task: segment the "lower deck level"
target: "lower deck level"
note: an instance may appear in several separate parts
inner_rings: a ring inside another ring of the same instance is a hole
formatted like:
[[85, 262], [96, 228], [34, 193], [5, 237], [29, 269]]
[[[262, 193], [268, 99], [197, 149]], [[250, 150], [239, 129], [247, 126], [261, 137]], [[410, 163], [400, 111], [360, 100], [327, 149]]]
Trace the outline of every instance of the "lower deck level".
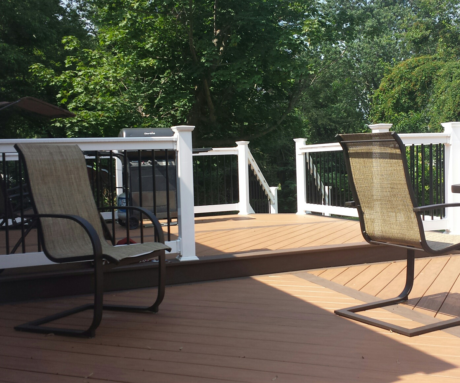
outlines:
[[[0, 309], [0, 381], [12, 383], [57, 383], [98, 382], [143, 383], [157, 382], [176, 383], [237, 382], [255, 383], [270, 382], [308, 383], [405, 382], [417, 383], [458, 382], [460, 378], [460, 328], [453, 328], [411, 338], [336, 316], [334, 310], [360, 304], [377, 295], [382, 297], [399, 292], [405, 282], [399, 278], [406, 262], [398, 261], [378, 264], [272, 274], [169, 286], [158, 314], [129, 313], [106, 311], [94, 339], [75, 339], [60, 336], [14, 332], [13, 326], [91, 301], [91, 296], [86, 296], [2, 305]], [[416, 312], [406, 305], [373, 310], [369, 316], [411, 328], [427, 321], [437, 321], [440, 313], [446, 314], [453, 303], [448, 294], [458, 292], [458, 281], [447, 272], [459, 264], [459, 257], [417, 259], [416, 288], [410, 297], [412, 301], [422, 301], [434, 294], [447, 296], [448, 305], [437, 310], [437, 315]], [[155, 296], [155, 288], [105, 294], [105, 303], [148, 305]], [[84, 328], [91, 320], [89, 311], [53, 323], [57, 327]]]

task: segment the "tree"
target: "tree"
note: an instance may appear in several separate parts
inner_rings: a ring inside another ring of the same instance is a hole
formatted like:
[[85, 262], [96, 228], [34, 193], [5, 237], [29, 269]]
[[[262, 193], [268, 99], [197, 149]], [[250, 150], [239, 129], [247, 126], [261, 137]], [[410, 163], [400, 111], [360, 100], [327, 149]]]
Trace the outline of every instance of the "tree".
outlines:
[[437, 56], [423, 56], [406, 60], [394, 68], [383, 80], [375, 96], [373, 115], [376, 121], [384, 121], [393, 123], [395, 131], [404, 132], [419, 132], [438, 131], [442, 129], [440, 122], [458, 121], [460, 117], [460, 94], [459, 90], [460, 80], [460, 63], [456, 60], [450, 60], [446, 61]]
[[[67, 7], [60, 6], [60, 0], [24, 0], [20, 2], [11, 0], [4, 0], [1, 7], [0, 18], [0, 101], [13, 101], [25, 96], [34, 96], [50, 102], [56, 102], [55, 95], [57, 90], [38, 85], [29, 72], [29, 68], [32, 64], [39, 63], [47, 68], [52, 68], [58, 73], [62, 68], [66, 53], [61, 42], [62, 38], [67, 35], [78, 36], [85, 44], [88, 40], [87, 32], [81, 19], [75, 9], [71, 7], [69, 2]], [[25, 137], [38, 135], [53, 136], [54, 134], [49, 123], [39, 119], [20, 116], [10, 113], [1, 112], [0, 117], [1, 126], [0, 137]]]
[[449, 0], [420, 0], [415, 3], [418, 19], [407, 20], [407, 32], [404, 37], [407, 45], [411, 51], [411, 56], [388, 70], [374, 96], [374, 104], [372, 114], [374, 121], [394, 123], [394, 129], [401, 132], [414, 132], [437, 131], [441, 130], [440, 122], [455, 121], [460, 118], [460, 96], [459, 92], [460, 70], [459, 60], [460, 56], [460, 25], [459, 21], [460, 5]]
[[253, 140], [271, 134], [272, 139], [287, 125], [292, 125], [294, 120], [301, 126], [301, 121], [294, 115], [295, 107], [303, 91], [313, 76], [310, 64], [305, 60], [312, 48], [307, 38], [314, 39], [320, 27], [308, 22], [314, 13], [312, 5], [307, 2], [300, 4], [277, 0], [257, 1], [230, 0], [225, 2], [188, 0], [157, 2], [153, 1], [123, 0], [113, 1], [95, 0], [91, 3], [93, 8], [93, 21], [98, 30], [98, 46], [93, 49], [82, 49], [76, 39], [68, 39], [66, 47], [72, 56], [68, 57], [65, 71], [60, 73], [40, 65], [34, 66], [34, 72], [44, 83], [59, 87], [58, 100], [79, 115], [75, 120], [65, 122], [67, 135], [115, 135], [121, 127], [168, 126], [185, 123], [197, 126], [195, 137], [197, 145], [222, 146], [241, 139]]
[[407, 56], [407, 48], [400, 36], [404, 27], [403, 22], [411, 15], [412, 9], [406, 1], [396, 1], [374, 0], [365, 2], [354, 0], [329, 0], [319, 3], [319, 18], [322, 25], [328, 25], [332, 36], [319, 42], [322, 55], [316, 59], [322, 61], [316, 79], [304, 92], [297, 111], [305, 124], [309, 143], [330, 142], [336, 134], [367, 131], [367, 125], [370, 121], [370, 113], [373, 93], [377, 90], [387, 68]]

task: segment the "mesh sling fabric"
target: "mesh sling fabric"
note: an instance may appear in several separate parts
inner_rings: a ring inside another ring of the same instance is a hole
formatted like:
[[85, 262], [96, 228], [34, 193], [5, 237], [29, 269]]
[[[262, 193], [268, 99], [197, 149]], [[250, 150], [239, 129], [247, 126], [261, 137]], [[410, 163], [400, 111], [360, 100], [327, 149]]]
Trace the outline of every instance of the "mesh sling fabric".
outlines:
[[353, 134], [341, 135], [342, 141], [379, 140], [392, 140], [388, 142], [367, 142], [347, 144], [351, 170], [356, 191], [362, 211], [366, 232], [369, 237], [375, 241], [420, 247], [421, 236], [417, 221], [416, 215], [413, 211], [414, 204], [411, 198], [407, 184], [402, 155], [399, 146], [390, 133], [374, 133], [370, 134]]
[[[116, 262], [128, 257], [150, 253], [156, 250], [169, 249], [166, 245], [154, 242], [127, 246], [114, 247], [105, 241], [99, 213], [92, 194], [88, 177], [86, 164], [83, 154], [77, 145], [18, 144], [17, 147], [24, 157], [31, 190], [37, 214], [56, 214], [75, 215], [86, 219], [95, 229], [100, 239], [104, 255]], [[93, 255], [93, 250], [90, 240], [84, 229], [77, 223], [68, 219], [46, 218], [40, 218], [46, 250], [55, 259]]]

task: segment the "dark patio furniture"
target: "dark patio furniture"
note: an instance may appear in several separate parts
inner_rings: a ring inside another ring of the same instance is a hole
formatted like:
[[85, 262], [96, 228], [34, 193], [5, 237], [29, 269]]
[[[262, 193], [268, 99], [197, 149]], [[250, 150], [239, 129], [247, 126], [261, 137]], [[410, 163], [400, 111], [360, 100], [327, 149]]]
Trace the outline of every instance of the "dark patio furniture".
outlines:
[[[82, 337], [94, 337], [96, 329], [101, 322], [103, 309], [119, 311], [144, 312], [148, 313], [157, 312], [165, 292], [165, 251], [170, 249], [164, 243], [163, 233], [159, 222], [151, 212], [139, 207], [129, 207], [143, 213], [152, 221], [157, 241], [125, 246], [113, 246], [105, 240], [103, 224], [92, 194], [88, 178], [85, 158], [77, 145], [17, 144], [15, 147], [24, 163], [34, 212], [33, 218], [38, 218], [38, 226], [40, 239], [44, 252], [49, 259], [58, 263], [85, 261], [91, 261], [94, 269], [94, 303], [85, 305], [15, 327], [15, 330]], [[103, 305], [103, 278], [105, 272], [115, 267], [150, 260], [159, 257], [158, 272], [158, 292], [156, 300], [151, 307], [143, 307], [112, 305]], [[94, 313], [92, 322], [88, 330], [81, 330], [47, 327], [41, 325], [88, 309], [92, 309]]]
[[451, 235], [434, 232], [424, 232], [421, 214], [426, 210], [460, 206], [460, 203], [442, 204], [417, 207], [416, 197], [410, 182], [405, 153], [405, 147], [398, 135], [392, 132], [385, 133], [355, 134], [339, 135], [340, 144], [343, 148], [349, 181], [354, 200], [350, 205], [357, 208], [362, 232], [365, 240], [371, 244], [403, 247], [407, 249], [407, 260], [406, 283], [402, 293], [394, 298], [334, 311], [336, 314], [408, 336], [414, 336], [438, 330], [460, 325], [460, 317], [412, 329], [408, 329], [364, 316], [358, 313], [364, 311], [396, 304], [407, 300], [414, 281], [414, 257], [416, 249], [436, 255], [446, 254], [453, 250], [460, 249], [460, 235]]

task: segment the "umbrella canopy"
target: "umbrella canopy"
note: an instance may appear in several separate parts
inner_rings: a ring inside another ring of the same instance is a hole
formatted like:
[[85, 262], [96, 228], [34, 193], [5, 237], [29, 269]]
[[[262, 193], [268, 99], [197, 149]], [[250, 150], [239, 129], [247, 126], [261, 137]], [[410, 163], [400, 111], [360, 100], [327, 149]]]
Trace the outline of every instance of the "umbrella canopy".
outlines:
[[75, 117], [75, 114], [68, 111], [43, 101], [32, 97], [25, 97], [13, 102], [0, 102], [0, 112], [6, 109], [11, 107], [15, 109], [21, 109], [32, 113], [50, 118], [64, 118]]

